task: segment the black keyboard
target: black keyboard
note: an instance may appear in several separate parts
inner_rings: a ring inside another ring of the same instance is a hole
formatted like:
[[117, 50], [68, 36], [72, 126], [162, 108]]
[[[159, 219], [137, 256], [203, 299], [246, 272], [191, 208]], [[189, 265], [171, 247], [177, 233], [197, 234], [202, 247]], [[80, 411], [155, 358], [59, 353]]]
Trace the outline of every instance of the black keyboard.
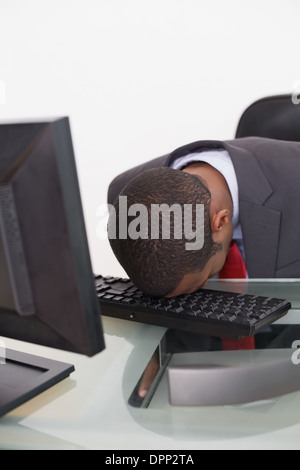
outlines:
[[201, 289], [193, 293], [170, 298], [151, 297], [145, 294], [135, 287], [129, 279], [110, 277], [95, 276], [95, 284], [102, 315], [140, 322], [212, 336], [234, 338], [240, 338], [253, 335], [262, 328], [272, 323], [287, 313], [291, 306], [288, 300], [253, 295], [249, 294], [243, 294], [207, 289]]

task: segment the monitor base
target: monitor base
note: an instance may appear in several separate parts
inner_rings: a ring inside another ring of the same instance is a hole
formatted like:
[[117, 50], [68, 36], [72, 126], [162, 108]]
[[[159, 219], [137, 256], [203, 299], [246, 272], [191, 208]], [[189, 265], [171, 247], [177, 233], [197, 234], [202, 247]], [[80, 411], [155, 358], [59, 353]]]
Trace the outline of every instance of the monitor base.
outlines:
[[66, 378], [75, 370], [73, 365], [17, 351], [6, 349], [5, 356], [0, 364], [0, 417], [6, 414], [57, 383]]

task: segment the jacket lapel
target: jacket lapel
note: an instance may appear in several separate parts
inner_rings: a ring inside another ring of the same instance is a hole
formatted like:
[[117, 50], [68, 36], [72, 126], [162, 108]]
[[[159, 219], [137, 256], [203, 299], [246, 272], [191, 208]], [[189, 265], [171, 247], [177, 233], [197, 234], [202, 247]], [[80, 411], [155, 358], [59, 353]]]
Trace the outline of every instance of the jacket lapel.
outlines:
[[239, 146], [239, 142], [235, 141], [232, 146], [230, 142], [224, 144], [232, 159], [235, 168], [239, 189], [239, 216], [242, 229], [246, 260], [246, 264], [249, 277], [273, 278], [275, 275], [281, 216], [280, 211], [267, 207], [266, 202], [272, 193], [272, 189], [269, 183], [261, 169], [258, 162], [250, 152], [244, 148]]

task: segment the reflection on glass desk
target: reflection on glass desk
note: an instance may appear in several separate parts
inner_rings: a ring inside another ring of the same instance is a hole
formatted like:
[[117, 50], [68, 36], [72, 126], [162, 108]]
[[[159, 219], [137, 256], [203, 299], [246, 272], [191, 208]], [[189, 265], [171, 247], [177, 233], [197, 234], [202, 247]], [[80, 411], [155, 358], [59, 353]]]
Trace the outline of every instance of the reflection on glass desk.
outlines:
[[[300, 280], [273, 280], [266, 279], [256, 280], [232, 280], [228, 281], [210, 280], [205, 288], [210, 289], [246, 293], [265, 296], [285, 298], [291, 302], [292, 308], [285, 317], [263, 329], [255, 335], [255, 351], [249, 359], [253, 364], [257, 360], [262, 361], [263, 354], [257, 352], [265, 350], [266, 357], [277, 354], [279, 361], [284, 356], [291, 359], [294, 350], [300, 345], [300, 312], [296, 311], [300, 308]], [[227, 359], [226, 355], [227, 351], [222, 351], [222, 342], [220, 338], [211, 336], [201, 335], [169, 329], [158, 346], [130, 397], [129, 402], [130, 406], [145, 408], [149, 407], [160, 386], [161, 380], [166, 381], [166, 375], [169, 366], [178, 363], [188, 366], [190, 361], [198, 357], [197, 361], [201, 364], [201, 356], [205, 353], [205, 359], [217, 357], [219, 362]], [[246, 352], [232, 351], [236, 364], [245, 359]], [[149, 391], [142, 397], [144, 389]], [[283, 352], [271, 353], [275, 351], [283, 350]]]
[[245, 293], [272, 297], [277, 298], [284, 298], [290, 301], [292, 305], [292, 309], [300, 309], [300, 279], [258, 279], [236, 280], [228, 280], [210, 279], [205, 287], [208, 288], [219, 290]]

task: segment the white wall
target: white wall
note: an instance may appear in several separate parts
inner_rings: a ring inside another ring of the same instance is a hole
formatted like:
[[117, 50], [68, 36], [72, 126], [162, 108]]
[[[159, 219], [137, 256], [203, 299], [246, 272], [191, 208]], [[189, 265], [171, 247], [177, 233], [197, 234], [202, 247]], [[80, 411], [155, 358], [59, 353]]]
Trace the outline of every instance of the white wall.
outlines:
[[238, 120], [243, 110], [253, 101], [264, 96], [292, 92], [295, 82], [300, 79], [299, 58], [300, 30], [299, 26], [300, 4], [297, 0], [52, 0], [0, 0], [0, 92], [0, 120], [66, 115], [70, 116], [88, 235], [94, 271], [106, 274], [123, 274], [106, 241], [98, 239], [96, 229], [101, 217], [97, 216], [98, 205], [105, 203], [108, 184], [112, 178], [124, 169], [170, 151], [178, 146], [200, 139], [233, 139]]

